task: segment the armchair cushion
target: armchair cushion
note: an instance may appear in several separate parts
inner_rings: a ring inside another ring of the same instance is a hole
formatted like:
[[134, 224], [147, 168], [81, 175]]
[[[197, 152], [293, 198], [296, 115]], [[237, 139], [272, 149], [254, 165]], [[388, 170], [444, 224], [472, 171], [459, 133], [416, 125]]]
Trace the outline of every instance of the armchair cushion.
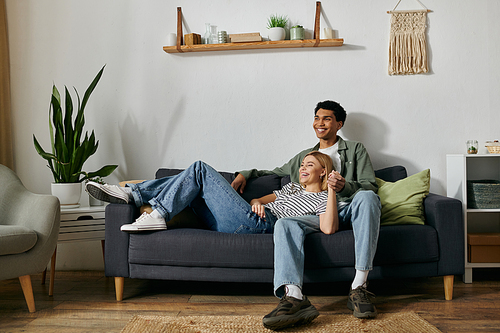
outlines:
[[0, 255], [6, 255], [17, 254], [25, 252], [33, 248], [37, 241], [37, 236], [36, 232], [26, 227], [18, 225], [0, 225]]

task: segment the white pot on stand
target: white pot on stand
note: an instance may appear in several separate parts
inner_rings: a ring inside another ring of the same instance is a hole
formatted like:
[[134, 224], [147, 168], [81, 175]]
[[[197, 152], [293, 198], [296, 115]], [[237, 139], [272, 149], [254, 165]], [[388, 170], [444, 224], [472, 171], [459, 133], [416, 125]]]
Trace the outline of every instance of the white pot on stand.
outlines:
[[62, 208], [78, 208], [82, 190], [82, 183], [78, 182], [79, 183], [51, 183], [51, 191], [52, 195], [58, 197]]
[[268, 36], [269, 40], [273, 41], [277, 41], [284, 40], [286, 35], [286, 32], [284, 28], [278, 27], [274, 27], [272, 28], [268, 28]]

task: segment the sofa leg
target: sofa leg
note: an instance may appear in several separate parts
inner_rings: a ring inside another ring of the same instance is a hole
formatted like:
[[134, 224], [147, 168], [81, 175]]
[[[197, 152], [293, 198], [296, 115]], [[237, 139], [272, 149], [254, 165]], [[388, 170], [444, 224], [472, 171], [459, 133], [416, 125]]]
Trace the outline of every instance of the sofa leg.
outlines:
[[445, 298], [447, 300], [452, 300], [453, 296], [453, 291], [454, 275], [443, 276], [444, 280]]
[[124, 284], [124, 277], [115, 277], [115, 285], [116, 299], [117, 301], [121, 301], [123, 300]]
[[19, 279], [25, 298], [29, 311], [30, 312], [32, 313], [36, 311], [35, 306], [34, 296], [33, 293], [31, 280], [30, 275], [26, 275], [24, 276], [20, 276]]

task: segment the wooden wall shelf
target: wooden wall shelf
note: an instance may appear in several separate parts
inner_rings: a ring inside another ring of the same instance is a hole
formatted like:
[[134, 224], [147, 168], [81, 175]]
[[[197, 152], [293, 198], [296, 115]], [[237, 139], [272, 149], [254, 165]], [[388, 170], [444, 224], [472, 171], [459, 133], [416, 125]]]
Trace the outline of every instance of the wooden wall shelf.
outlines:
[[261, 49], [297, 48], [314, 47], [335, 47], [342, 46], [344, 41], [343, 39], [319, 39], [321, 1], [316, 1], [316, 13], [313, 39], [299, 40], [268, 41], [258, 42], [225, 43], [219, 44], [207, 44], [183, 45], [182, 20], [182, 14], [181, 7], [177, 7], [177, 45], [173, 46], [164, 46], [163, 50], [168, 53], [182, 53], [197, 52], [220, 51], [242, 50]]
[[306, 40], [294, 40], [274, 41], [252, 42], [233, 43], [213, 44], [181, 45], [179, 50], [177, 46], [167, 46], [163, 47], [163, 50], [168, 53], [198, 52], [215, 51], [247, 50], [256, 49], [295, 48], [318, 47], [328, 47], [343, 46], [343, 39], [320, 39], [316, 46], [316, 39], [308, 39]]

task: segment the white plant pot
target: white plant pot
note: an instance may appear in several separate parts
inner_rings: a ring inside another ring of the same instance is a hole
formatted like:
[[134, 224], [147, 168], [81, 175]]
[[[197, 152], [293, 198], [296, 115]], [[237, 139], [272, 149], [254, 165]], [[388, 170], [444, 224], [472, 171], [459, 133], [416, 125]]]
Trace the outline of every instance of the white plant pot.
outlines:
[[51, 183], [51, 191], [52, 195], [58, 197], [62, 208], [76, 208], [80, 206], [79, 203], [81, 195], [82, 189], [82, 183]]
[[268, 28], [268, 36], [269, 40], [273, 41], [277, 41], [284, 40], [286, 35], [286, 32], [284, 28], [278, 27]]

